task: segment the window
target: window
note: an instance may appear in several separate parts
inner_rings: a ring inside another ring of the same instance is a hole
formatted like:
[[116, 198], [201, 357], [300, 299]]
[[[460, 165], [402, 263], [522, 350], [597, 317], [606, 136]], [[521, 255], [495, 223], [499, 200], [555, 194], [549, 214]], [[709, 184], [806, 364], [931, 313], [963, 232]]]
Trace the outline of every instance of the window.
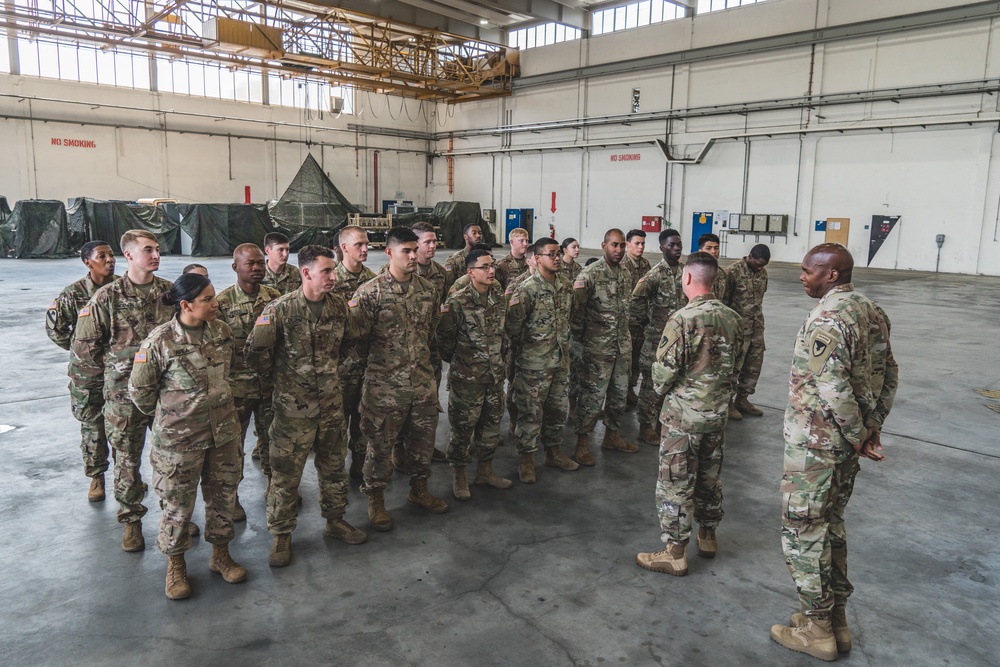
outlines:
[[514, 30], [508, 33], [508, 46], [524, 49], [545, 46], [552, 44], [580, 39], [582, 32], [576, 28], [556, 23], [548, 23], [542, 25]]
[[684, 17], [683, 9], [666, 0], [645, 0], [640, 2], [594, 11], [592, 17], [592, 35], [599, 35], [653, 24]]
[[697, 9], [698, 13], [704, 13], [716, 11], [750, 5], [765, 1], [766, 0], [699, 0]]

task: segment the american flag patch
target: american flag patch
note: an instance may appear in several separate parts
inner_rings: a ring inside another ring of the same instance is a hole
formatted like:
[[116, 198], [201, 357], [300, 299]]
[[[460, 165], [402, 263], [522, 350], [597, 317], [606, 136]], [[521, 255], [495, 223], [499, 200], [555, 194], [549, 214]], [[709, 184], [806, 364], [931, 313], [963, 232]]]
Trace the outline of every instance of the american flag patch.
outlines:
[[442, 304], [440, 308], [441, 313], [446, 313], [450, 311], [450, 305], [448, 304]]
[[449, 265], [450, 266], [445, 266], [445, 270], [448, 272], [450, 272], [452, 271], [452, 267]]
[[55, 300], [53, 300], [50, 304], [48, 308], [48, 309], [52, 310], [53, 309], [57, 309], [57, 301]]
[[263, 314], [256, 319], [255, 324], [259, 326], [264, 325], [270, 325], [270, 314]]
[[134, 359], [134, 363], [147, 363], [147, 353], [143, 351], [140, 351], [135, 354]]
[[85, 306], [79, 310], [78, 317], [85, 317], [90, 316], [90, 311], [89, 306]]
[[520, 301], [518, 296], [515, 296], [511, 298], [509, 302], [509, 306], [513, 306], [518, 304]]
[[577, 280], [574, 285], [574, 288], [578, 288], [577, 289], [586, 287], [586, 281], [584, 280]]
[[357, 298], [356, 297], [351, 299], [348, 302], [348, 306], [352, 308], [357, 307], [359, 302]]
[[642, 283], [646, 280], [646, 276], [642, 276], [637, 282], [637, 284], [641, 284]]

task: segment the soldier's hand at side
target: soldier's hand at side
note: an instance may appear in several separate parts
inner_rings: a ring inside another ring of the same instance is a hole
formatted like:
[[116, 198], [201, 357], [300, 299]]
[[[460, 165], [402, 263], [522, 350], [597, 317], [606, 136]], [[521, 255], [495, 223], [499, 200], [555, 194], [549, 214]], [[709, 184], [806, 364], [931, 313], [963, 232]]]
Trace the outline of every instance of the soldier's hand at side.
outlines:
[[880, 430], [873, 429], [869, 437], [864, 443], [860, 452], [861, 455], [871, 460], [879, 462], [885, 460], [885, 456], [880, 453], [883, 449], [880, 439]]

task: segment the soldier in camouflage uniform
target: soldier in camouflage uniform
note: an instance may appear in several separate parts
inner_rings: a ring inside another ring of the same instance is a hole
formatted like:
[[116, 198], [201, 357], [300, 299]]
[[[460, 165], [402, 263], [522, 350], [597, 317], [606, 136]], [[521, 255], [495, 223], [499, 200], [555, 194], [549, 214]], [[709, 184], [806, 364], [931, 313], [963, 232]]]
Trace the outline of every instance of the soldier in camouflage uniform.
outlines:
[[411, 230], [418, 236], [417, 267], [416, 274], [432, 283], [440, 291], [442, 302], [446, 298], [448, 278], [445, 268], [434, 259], [437, 247], [437, 235], [433, 226], [427, 222], [421, 221], [413, 224]]
[[[354, 339], [343, 342], [341, 349], [340, 375], [345, 417], [349, 427], [349, 449], [351, 454], [350, 477], [361, 480], [367, 445], [361, 430], [359, 409], [368, 355], [368, 342]], [[345, 226], [338, 234], [337, 240], [343, 259], [337, 267], [337, 281], [332, 292], [343, 297], [345, 301], [349, 300], [360, 286], [375, 277], [375, 273], [363, 265], [368, 257], [368, 234], [360, 226]]]
[[263, 284], [276, 290], [283, 295], [294, 291], [301, 286], [302, 280], [298, 266], [288, 263], [290, 250], [288, 237], [278, 231], [266, 235], [264, 239], [264, 252], [267, 258], [266, 267], [266, 274]]
[[[582, 271], [583, 266], [574, 260], [579, 257], [580, 251], [579, 243], [574, 238], [568, 237], [559, 244], [562, 251], [560, 274], [567, 278], [571, 283], [575, 282], [577, 275]], [[577, 400], [579, 393], [579, 368], [582, 361], [582, 348], [578, 340], [571, 339], [571, 351], [569, 389], [569, 412], [571, 416], [575, 413]]]
[[435, 338], [441, 303], [440, 293], [434, 285], [416, 274], [418, 238], [410, 229], [397, 227], [387, 233], [386, 250], [390, 268], [359, 288], [349, 303], [352, 329], [371, 346], [361, 403], [361, 428], [368, 441], [362, 490], [369, 498], [369, 517], [376, 530], [387, 531], [394, 526], [385, 508], [384, 491], [392, 475], [391, 451], [400, 434], [404, 437], [405, 471], [411, 478], [407, 502], [434, 513], [448, 512], [447, 503], [431, 494], [427, 486], [438, 418], [438, 404], [434, 366], [437, 350]]
[[299, 289], [270, 303], [258, 318], [245, 347], [250, 364], [258, 366], [258, 351], [270, 350], [274, 366], [273, 419], [270, 430], [270, 462], [272, 473], [267, 502], [267, 529], [274, 537], [268, 565], [283, 568], [291, 563], [291, 535], [297, 524], [299, 487], [309, 453], [314, 452], [320, 492], [320, 509], [327, 522], [324, 535], [338, 538], [348, 544], [362, 544], [368, 536], [343, 519], [347, 504], [348, 477], [345, 467], [347, 444], [339, 371], [342, 342], [349, 335], [347, 306], [342, 296], [332, 293], [338, 277], [333, 253], [328, 247], [312, 245], [300, 249], [299, 256], [304, 284]]
[[442, 307], [442, 314], [438, 329], [438, 343], [442, 357], [449, 362], [449, 393], [448, 410], [451, 433], [448, 457], [453, 469], [453, 493], [458, 500], [470, 500], [470, 494], [465, 468], [472, 461], [470, 449], [474, 438], [478, 445], [478, 468], [474, 483], [507, 490], [513, 483], [495, 474], [491, 465], [500, 442], [499, 426], [504, 410], [503, 385], [504, 381], [503, 338], [507, 302], [499, 283], [494, 279], [495, 267], [492, 254], [481, 250], [472, 250], [466, 261], [471, 284], [450, 296]]
[[677, 576], [685, 576], [688, 568], [685, 552], [692, 530], [692, 517], [698, 521], [697, 547], [699, 556], [713, 559], [717, 550], [715, 531], [723, 516], [721, 471], [733, 371], [742, 356], [742, 324], [739, 316], [715, 298], [711, 288], [718, 265], [714, 257], [706, 253], [697, 252], [690, 255], [683, 271], [682, 284], [689, 303], [671, 316], [664, 328], [651, 371], [658, 392], [665, 396], [660, 419], [664, 427], [660, 447], [660, 470], [656, 487], [656, 502], [664, 550], [637, 554], [637, 563], [644, 568]]
[[634, 453], [639, 448], [620, 437], [621, 416], [625, 413], [632, 356], [628, 314], [633, 283], [630, 275], [621, 265], [626, 243], [624, 233], [617, 228], [606, 232], [602, 246], [604, 257], [581, 271], [574, 284], [575, 314], [572, 323], [573, 337], [581, 342], [582, 350], [579, 393], [574, 418], [577, 439], [575, 460], [582, 465], [592, 466], [596, 462], [589, 450], [588, 437], [595, 427], [601, 411], [605, 408], [605, 434], [601, 445], [603, 449]]
[[568, 278], [571, 282], [575, 282], [576, 277], [583, 268], [581, 264], [576, 261], [580, 253], [580, 246], [577, 240], [571, 237], [567, 237], [559, 244], [562, 251], [561, 266], [559, 273]]
[[659, 245], [663, 259], [638, 281], [633, 291], [629, 317], [630, 330], [643, 329], [643, 347], [639, 358], [642, 374], [637, 412], [640, 440], [659, 446], [660, 436], [660, 423], [659, 418], [663, 397], [654, 390], [650, 370], [655, 360], [656, 352], [663, 329], [670, 316], [687, 302], [681, 284], [682, 266], [679, 261], [683, 250], [681, 237], [676, 229], [669, 228], [659, 233]]
[[465, 243], [465, 247], [452, 255], [447, 259], [444, 265], [447, 277], [446, 286], [446, 292], [450, 289], [453, 283], [462, 276], [466, 275], [465, 268], [465, 259], [469, 252], [474, 249], [477, 244], [481, 243], [483, 235], [480, 226], [476, 223], [470, 223], [465, 226], [463, 230], [463, 238]]
[[[258, 354], [257, 368], [249, 366], [245, 357], [245, 344], [257, 319], [267, 305], [281, 296], [276, 290], [261, 284], [265, 275], [265, 257], [258, 246], [249, 243], [238, 246], [234, 251], [232, 268], [237, 273], [237, 283], [223, 290], [218, 296], [220, 319], [229, 325], [235, 341], [229, 379], [241, 430], [239, 453], [240, 457], [240, 479], [242, 483], [246, 436], [252, 416], [254, 420], [257, 442], [255, 450], [265, 476], [270, 480], [269, 443], [268, 431], [272, 421], [273, 366], [268, 351]], [[246, 521], [246, 513], [237, 497], [234, 521]]]
[[169, 560], [166, 581], [166, 596], [175, 600], [189, 597], [191, 592], [186, 573], [184, 553], [192, 547], [188, 528], [201, 482], [205, 506], [205, 540], [214, 545], [209, 570], [220, 573], [228, 584], [246, 580], [246, 570], [232, 559], [227, 548], [234, 535], [233, 524], [238, 485], [241, 476], [240, 427], [228, 379], [233, 351], [233, 337], [229, 326], [217, 318], [219, 308], [210, 279], [194, 272], [182, 275], [160, 301], [176, 310], [174, 319], [153, 329], [135, 354], [128, 387], [130, 397], [140, 412], [153, 417], [150, 458], [153, 474], [153, 487], [159, 497], [162, 511], [157, 545]]
[[525, 254], [529, 244], [529, 236], [527, 230], [520, 228], [514, 228], [509, 233], [510, 253], [496, 263], [496, 279], [504, 290], [512, 280], [528, 270]]
[[850, 650], [850, 636], [846, 623], [846, 602], [853, 589], [847, 578], [847, 550], [844, 511], [849, 500], [860, 457], [883, 461], [878, 433], [893, 398], [897, 374], [888, 344], [888, 323], [871, 301], [853, 289], [852, 283], [853, 259], [847, 249], [838, 244], [823, 244], [810, 250], [803, 260], [800, 280], [809, 296], [820, 300], [799, 331], [794, 350], [784, 425], [785, 448], [782, 487], [782, 547], [804, 613], [794, 617], [790, 626], [776, 625], [771, 628], [771, 639], [787, 648], [825, 660], [836, 660], [838, 653]]
[[[712, 287], [712, 291], [716, 298], [725, 304], [730, 301], [730, 284], [727, 271], [720, 264], [717, 275]], [[699, 251], [706, 252], [714, 257], [718, 262], [721, 254], [720, 238], [715, 234], [707, 233], [700, 236], [698, 241]]]
[[[79, 311], [84, 307], [99, 288], [115, 280], [115, 260], [112, 249], [105, 241], [96, 240], [86, 243], [81, 250], [81, 259], [88, 269], [88, 275], [66, 287], [49, 306], [46, 318], [46, 333], [51, 340], [64, 350], [70, 350]], [[91, 403], [87, 394], [79, 394], [70, 383], [69, 388], [73, 415], [81, 422], [81, 450], [83, 455], [85, 475], [91, 479], [87, 497], [91, 503], [105, 500], [105, 473], [108, 467], [108, 456], [109, 452], [102, 410], [104, 405], [103, 390], [99, 391], [99, 400]]]
[[136, 408], [129, 396], [128, 381], [136, 351], [150, 331], [171, 318], [172, 309], [160, 304], [159, 298], [170, 289], [172, 283], [152, 275], [159, 267], [159, 246], [155, 236], [146, 230], [128, 230], [119, 242], [129, 266], [122, 278], [100, 288], [87, 305], [79, 311], [75, 333], [71, 346], [72, 355], [69, 372], [72, 390], [82, 403], [90, 406], [100, 403], [103, 389], [103, 414], [109, 442], [114, 451], [115, 498], [119, 503], [118, 521], [124, 524], [122, 547], [127, 552], [143, 551], [145, 544], [141, 529], [141, 520], [148, 509], [141, 503], [146, 489], [140, 474], [141, 457], [147, 428], [152, 421]]
[[729, 306], [742, 316], [744, 323], [744, 337], [745, 357], [742, 366], [738, 368], [735, 383], [736, 394], [729, 410], [731, 419], [740, 420], [742, 415], [761, 416], [764, 412], [749, 402], [748, 396], [754, 393], [761, 370], [765, 348], [764, 337], [764, 321], [762, 303], [768, 280], [766, 268], [770, 258], [770, 251], [766, 245], [758, 244], [753, 247], [747, 256], [728, 268], [729, 290]]
[[[646, 275], [651, 269], [650, 262], [643, 257], [646, 241], [646, 233], [639, 229], [631, 229], [626, 236], [627, 246], [627, 251], [622, 263], [623, 267], [627, 269], [632, 279], [632, 288], [637, 284], [639, 279]], [[637, 405], [639, 400], [634, 388], [639, 380], [639, 375], [641, 371], [640, 355], [644, 344], [644, 333], [642, 327], [631, 326], [630, 333], [632, 340], [632, 358], [628, 392], [628, 407], [633, 407]]]
[[[504, 332], [504, 356], [505, 378], [507, 383], [505, 403], [508, 415], [508, 432], [512, 438], [516, 429], [517, 417], [517, 408], [514, 398], [514, 374], [517, 351]], [[511, 280], [504, 291], [505, 298], [508, 302], [514, 291], [525, 280], [536, 273], [537, 267], [535, 256], [535, 247], [532, 243], [525, 252], [525, 258], [528, 270]], [[571, 351], [574, 343], [571, 339]]]
[[509, 298], [505, 330], [513, 351], [514, 367], [514, 399], [518, 413], [514, 436], [520, 457], [519, 476], [523, 483], [530, 484], [536, 481], [534, 454], [540, 443], [545, 449], [545, 464], [568, 471], [577, 470], [580, 466], [560, 452], [568, 406], [567, 396], [570, 354], [570, 326], [575, 310], [572, 285], [558, 273], [561, 263], [561, 254], [557, 242], [544, 236], [535, 243], [536, 273], [517, 286]]

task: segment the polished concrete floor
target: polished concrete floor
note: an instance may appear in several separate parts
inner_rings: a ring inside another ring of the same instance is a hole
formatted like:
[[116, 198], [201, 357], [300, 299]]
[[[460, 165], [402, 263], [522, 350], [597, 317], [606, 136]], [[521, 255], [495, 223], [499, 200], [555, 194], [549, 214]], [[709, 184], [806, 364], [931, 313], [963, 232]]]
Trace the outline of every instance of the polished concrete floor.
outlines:
[[[84, 273], [79, 260], [0, 261], [0, 364], [0, 450], [4, 464], [0, 473], [0, 665], [210, 664], [475, 665], [802, 665], [814, 662], [771, 643], [767, 629], [796, 610], [796, 596], [779, 547], [781, 423], [793, 337], [813, 302], [801, 292], [795, 266], [772, 266], [765, 304], [768, 349], [756, 398], [766, 415], [729, 426], [724, 478], [726, 517], [719, 531], [720, 553], [713, 561], [691, 557], [689, 576], [679, 579], [637, 568], [634, 554], [660, 548], [653, 496], [658, 451], [645, 444], [637, 455], [598, 453], [598, 466], [569, 474], [540, 467], [539, 483], [506, 491], [474, 488], [471, 503], [453, 502], [450, 514], [430, 516], [405, 506], [406, 481], [398, 475], [387, 496], [397, 528], [356, 547], [322, 537], [315, 476], [309, 466], [291, 567], [275, 571], [266, 566], [271, 540], [265, 527], [260, 467], [248, 462], [242, 493], [249, 520], [238, 527], [231, 551], [250, 570], [247, 583], [229, 586], [207, 569], [210, 546], [199, 539], [187, 556], [193, 598], [173, 603], [163, 596], [166, 559], [153, 545], [160, 512], [155, 497], [147, 497], [146, 552], [123, 553], [114, 502], [88, 503], [78, 444], [78, 428], [69, 411], [65, 372], [67, 356], [43, 335], [44, 309], [61, 288]], [[901, 369], [901, 386], [885, 431], [886, 463], [864, 463], [848, 513], [851, 574], [857, 589], [848, 610], [856, 646], [847, 663], [876, 665], [1000, 665], [1000, 571], [997, 481], [1000, 477], [1000, 418], [973, 389], [1000, 388], [1000, 280], [992, 278], [858, 270], [856, 285], [886, 308], [893, 321], [892, 343]], [[367, 529], [364, 498], [354, 488], [346, 518]], [[220, 287], [233, 282], [227, 259], [203, 260]], [[449, 468], [436, 463], [431, 489], [451, 500]], [[496, 460], [499, 471], [513, 476], [517, 460], [509, 438]], [[174, 278], [189, 257], [164, 258], [161, 276]], [[634, 438], [637, 426], [630, 415], [624, 434]], [[440, 420], [439, 444], [447, 439], [447, 419]], [[372, 266], [385, 260], [373, 252]]]

